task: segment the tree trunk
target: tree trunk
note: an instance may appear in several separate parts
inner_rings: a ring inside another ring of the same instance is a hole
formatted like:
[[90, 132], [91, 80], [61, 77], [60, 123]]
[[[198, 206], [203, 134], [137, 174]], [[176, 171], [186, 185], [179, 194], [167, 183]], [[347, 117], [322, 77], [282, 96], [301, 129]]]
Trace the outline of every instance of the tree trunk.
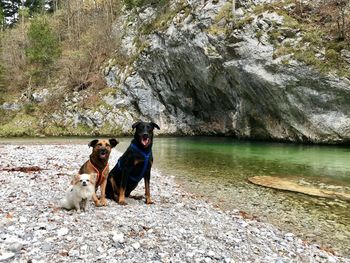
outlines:
[[341, 11], [342, 21], [342, 36], [343, 40], [346, 40], [346, 24], [345, 15], [346, 17], [345, 12], [345, 7], [343, 7]]
[[21, 14], [22, 17], [21, 18], [22, 32], [24, 35], [24, 0], [22, 0], [21, 6], [22, 12], [21, 11], [22, 15]]

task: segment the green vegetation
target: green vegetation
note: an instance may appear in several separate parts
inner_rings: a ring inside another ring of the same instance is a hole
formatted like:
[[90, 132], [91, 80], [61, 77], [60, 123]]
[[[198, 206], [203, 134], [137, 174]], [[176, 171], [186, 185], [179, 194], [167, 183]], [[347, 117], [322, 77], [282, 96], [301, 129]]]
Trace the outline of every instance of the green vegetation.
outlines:
[[5, 23], [5, 18], [4, 11], [2, 6], [0, 6], [0, 30], [2, 31], [4, 27]]
[[4, 101], [5, 93], [6, 89], [5, 91], [4, 74], [3, 76], [4, 72], [4, 69], [2, 65], [1, 64], [1, 60], [0, 62], [0, 103], [1, 105]]
[[[284, 0], [271, 3], [258, 5], [254, 7], [253, 12], [256, 17], [260, 17], [266, 12], [274, 12], [283, 17], [283, 25], [276, 25], [273, 21], [267, 32], [270, 41], [275, 47], [274, 58], [285, 56], [281, 61], [282, 64], [287, 64], [293, 59], [303, 62], [311, 66], [325, 74], [333, 72], [342, 76], [350, 77], [349, 67], [340, 54], [341, 50], [350, 48], [350, 39], [346, 39], [338, 36], [346, 36], [347, 34], [339, 31], [344, 29], [344, 23], [350, 26], [350, 18], [344, 17], [344, 21], [339, 21], [339, 18], [345, 13], [341, 11], [350, 10], [350, 4], [337, 5], [335, 0], [324, 2], [307, 4], [293, 0]], [[253, 21], [254, 17], [252, 14], [246, 14], [243, 18], [235, 19], [232, 15], [232, 2], [227, 2], [218, 13], [215, 19], [215, 23], [206, 31], [210, 34], [217, 35], [223, 34], [227, 36], [233, 30], [227, 27], [228, 22], [233, 22], [235, 28], [242, 29]], [[260, 41], [263, 35], [263, 31], [259, 29], [256, 33], [256, 38]], [[325, 17], [331, 22], [320, 24]], [[300, 39], [296, 42], [297, 34]], [[283, 41], [288, 39], [292, 41]]]
[[168, 1], [166, 0], [123, 0], [124, 6], [125, 4], [126, 9], [130, 10], [134, 8], [141, 7], [145, 5], [159, 5], [159, 6], [163, 5]]
[[0, 126], [0, 135], [1, 137], [12, 136], [33, 136], [38, 135], [37, 130], [38, 132], [38, 119], [32, 116], [26, 114], [20, 113], [18, 113], [15, 117], [5, 124]]
[[241, 29], [246, 25], [251, 23], [254, 19], [252, 16], [248, 15], [247, 15], [242, 18], [238, 20], [235, 20], [235, 28], [240, 29]]
[[30, 77], [31, 83], [37, 84], [44, 83], [53, 68], [52, 67], [53, 63], [59, 58], [61, 51], [59, 47], [58, 39], [55, 35], [46, 16], [36, 16], [30, 24], [27, 34], [28, 36], [28, 46], [25, 51], [26, 55], [31, 66], [28, 72]]
[[303, 42], [305, 43], [309, 43], [315, 47], [319, 47], [323, 45], [323, 32], [317, 29], [313, 30], [304, 32], [303, 37]]
[[[289, 0], [285, 0], [266, 5], [259, 5], [254, 9], [254, 13], [258, 16], [265, 12], [275, 12], [284, 18], [283, 26], [274, 26], [267, 32], [271, 43], [275, 45], [274, 59], [281, 56], [290, 55], [295, 59], [313, 67], [324, 74], [333, 72], [341, 76], [350, 77], [350, 72], [346, 63], [340, 54], [341, 50], [350, 48], [349, 39], [345, 39], [339, 38], [340, 33], [337, 24], [339, 24], [338, 18], [342, 15], [338, 5], [332, 0], [327, 2], [311, 3], [307, 4]], [[296, 40], [296, 37], [292, 34], [293, 30], [299, 32], [300, 42], [282, 41], [284, 39]], [[330, 21], [326, 23], [319, 23], [326, 17]], [[282, 59], [282, 63], [287, 64], [291, 59]], [[291, 4], [295, 6], [294, 8], [285, 8]], [[343, 23], [348, 23], [350, 20], [345, 19]], [[345, 7], [350, 9], [350, 6], [343, 6]]]
[[49, 136], [90, 136], [94, 134], [92, 129], [86, 125], [80, 124], [79, 124], [75, 126], [73, 124], [69, 125], [65, 125], [57, 123], [53, 124], [50, 124], [40, 128], [40, 134], [46, 135]]
[[[23, 1], [18, 4], [5, 7], [5, 12], [1, 12], [4, 4], [0, 2], [0, 101], [18, 101], [23, 107], [20, 111], [14, 112], [6, 111], [5, 116], [0, 116], [1, 136], [8, 134], [20, 122], [16, 121], [27, 118], [31, 120], [36, 119], [41, 120], [50, 117], [53, 113], [61, 110], [65, 97], [75, 91], [87, 90], [89, 94], [93, 94], [84, 103], [86, 107], [96, 107], [104, 102], [96, 95], [107, 86], [100, 72], [107, 58], [114, 57], [114, 52], [118, 44], [117, 38], [113, 37], [112, 30], [112, 25], [121, 11], [120, 0], [84, 1], [84, 5], [80, 0], [65, 0], [48, 3], [41, 1]], [[44, 130], [50, 130], [56, 134], [64, 133], [63, 128], [59, 125], [49, 128], [43, 128], [33, 122], [26, 122], [15, 135], [31, 135], [35, 132], [47, 134]], [[50, 90], [50, 96], [46, 102], [36, 103], [30, 95], [44, 87]], [[86, 127], [78, 127], [79, 133], [88, 133]], [[29, 123], [33, 123], [32, 130], [26, 128]], [[5, 16], [8, 23], [3, 23]], [[29, 2], [33, 3], [27, 6]]]
[[28, 31], [29, 45], [26, 50], [26, 54], [30, 61], [37, 63], [44, 67], [51, 64], [59, 57], [61, 52], [59, 48], [58, 38], [56, 36], [50, 26], [48, 20], [45, 16], [37, 16], [31, 23]]
[[184, 13], [183, 17], [187, 17], [190, 13], [190, 9], [187, 5], [185, 6], [182, 4], [178, 4], [176, 8], [168, 8], [171, 3], [170, 1], [165, 2], [165, 0], [158, 8], [157, 16], [154, 20], [147, 24], [143, 25], [140, 31], [141, 35], [146, 35], [151, 33], [156, 30], [158, 31], [162, 31], [166, 29], [169, 24], [174, 18], [181, 10], [184, 10], [185, 13]]
[[118, 134], [123, 134], [123, 131], [119, 127], [115, 125], [111, 125], [110, 123], [104, 123], [104, 125], [100, 128], [98, 130], [99, 134], [102, 135], [108, 136], [108, 135], [112, 136]]
[[209, 34], [214, 35], [227, 35], [229, 31], [228, 27], [227, 29], [227, 24], [228, 22], [233, 20], [233, 16], [231, 11], [232, 9], [232, 4], [231, 2], [227, 2], [219, 11], [215, 18], [214, 23], [206, 30]]
[[232, 13], [232, 3], [231, 1], [224, 4], [224, 5], [219, 11], [215, 18], [215, 22], [217, 23], [224, 19], [229, 21], [234, 19], [234, 17]]

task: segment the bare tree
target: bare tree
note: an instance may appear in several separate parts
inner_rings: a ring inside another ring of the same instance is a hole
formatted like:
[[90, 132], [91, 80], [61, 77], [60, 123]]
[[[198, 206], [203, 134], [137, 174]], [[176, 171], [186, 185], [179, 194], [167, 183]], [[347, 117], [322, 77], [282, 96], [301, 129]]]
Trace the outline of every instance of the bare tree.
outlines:
[[321, 2], [320, 9], [324, 17], [328, 17], [333, 26], [333, 30], [337, 35], [337, 39], [341, 41], [347, 40], [348, 39], [347, 32], [349, 28], [350, 19], [349, 15], [350, 7], [350, 0], [325, 0]]
[[336, 4], [338, 8], [337, 24], [338, 30], [338, 36], [339, 40], [346, 40], [347, 37], [346, 32], [347, 26], [347, 22], [346, 18], [349, 10], [349, 0], [336, 0]]

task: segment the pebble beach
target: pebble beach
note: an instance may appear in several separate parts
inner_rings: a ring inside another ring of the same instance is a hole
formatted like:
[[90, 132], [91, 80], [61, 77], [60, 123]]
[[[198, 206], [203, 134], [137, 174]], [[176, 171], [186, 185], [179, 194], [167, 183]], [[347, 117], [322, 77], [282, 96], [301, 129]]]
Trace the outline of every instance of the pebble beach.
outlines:
[[[166, 171], [152, 170], [151, 181], [151, 195], [154, 205], [146, 205], [143, 200], [126, 199], [128, 206], [121, 206], [108, 199], [108, 207], [94, 207], [92, 200], [88, 203], [86, 212], [67, 211], [60, 208], [59, 203], [69, 185], [71, 176], [78, 172], [81, 165], [87, 160], [91, 150], [87, 145], [76, 144], [20, 145], [10, 145], [0, 144], [0, 262], [228, 262], [350, 262], [349, 258], [340, 257], [314, 243], [303, 241], [293, 233], [284, 231], [270, 224], [260, 222], [237, 210], [224, 211], [206, 200], [186, 191], [173, 177], [167, 176]], [[112, 169], [121, 153], [113, 148], [109, 162]], [[144, 194], [143, 180], [134, 194]]]

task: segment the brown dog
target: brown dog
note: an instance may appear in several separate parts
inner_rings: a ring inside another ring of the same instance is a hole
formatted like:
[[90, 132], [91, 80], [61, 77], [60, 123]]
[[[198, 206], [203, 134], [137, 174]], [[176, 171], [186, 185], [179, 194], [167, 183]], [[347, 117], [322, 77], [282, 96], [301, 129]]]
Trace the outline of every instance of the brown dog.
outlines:
[[[79, 174], [90, 174], [97, 173], [95, 184], [95, 191], [92, 198], [96, 206], [106, 206], [107, 202], [105, 197], [105, 193], [107, 181], [108, 173], [109, 175], [109, 170], [108, 161], [111, 150], [113, 148], [119, 143], [116, 139], [102, 140], [97, 140], [97, 139], [90, 142], [88, 146], [93, 148], [92, 152], [88, 161], [83, 164], [79, 171]], [[96, 195], [96, 191], [100, 185], [101, 196], [99, 201]]]

